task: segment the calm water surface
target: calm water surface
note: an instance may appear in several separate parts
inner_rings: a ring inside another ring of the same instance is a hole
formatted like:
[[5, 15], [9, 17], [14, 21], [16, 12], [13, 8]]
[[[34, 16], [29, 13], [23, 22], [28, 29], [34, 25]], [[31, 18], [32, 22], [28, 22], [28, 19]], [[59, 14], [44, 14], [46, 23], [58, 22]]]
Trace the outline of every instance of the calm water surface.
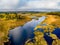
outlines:
[[[10, 44], [13, 45], [24, 45], [25, 41], [29, 39], [32, 39], [34, 36], [33, 31], [34, 33], [34, 28], [43, 21], [44, 21], [46, 17], [44, 16], [40, 17], [38, 20], [34, 19], [33, 19], [22, 26], [21, 26], [9, 31], [9, 38], [12, 43]], [[44, 37], [48, 43], [48, 45], [52, 45], [51, 44], [53, 40], [52, 38], [47, 36], [46, 34]], [[60, 29], [58, 28], [57, 27], [53, 33], [56, 34], [60, 39]]]

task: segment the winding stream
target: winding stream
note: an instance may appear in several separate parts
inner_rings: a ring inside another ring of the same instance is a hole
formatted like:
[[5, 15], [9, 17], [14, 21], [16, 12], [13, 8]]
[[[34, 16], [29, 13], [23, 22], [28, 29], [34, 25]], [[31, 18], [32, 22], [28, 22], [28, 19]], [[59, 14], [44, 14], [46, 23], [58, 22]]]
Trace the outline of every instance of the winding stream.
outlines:
[[[10, 44], [13, 45], [24, 45], [25, 41], [29, 39], [32, 39], [34, 36], [33, 31], [34, 33], [34, 28], [43, 21], [44, 21], [46, 17], [44, 16], [40, 17], [38, 20], [34, 19], [33, 19], [22, 26], [18, 27], [16, 27], [16, 28], [9, 31], [9, 38], [12, 43]], [[52, 41], [53, 40], [49, 37], [45, 35], [44, 37], [48, 43], [50, 45], [51, 45]], [[56, 34], [60, 39], [60, 29], [56, 28], [58, 29], [54, 29], [56, 30], [52, 33]], [[22, 21], [22, 23], [23, 23], [23, 22]], [[57, 32], [57, 30], [58, 30], [58, 31]]]

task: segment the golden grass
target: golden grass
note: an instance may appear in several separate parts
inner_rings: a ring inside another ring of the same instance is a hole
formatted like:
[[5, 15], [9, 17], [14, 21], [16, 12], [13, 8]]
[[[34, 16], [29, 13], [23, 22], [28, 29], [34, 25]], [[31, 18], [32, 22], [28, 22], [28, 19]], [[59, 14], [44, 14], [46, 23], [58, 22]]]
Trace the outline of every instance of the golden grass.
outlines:
[[[29, 21], [32, 20], [31, 16], [35, 16], [39, 17], [43, 16], [47, 16], [47, 14], [43, 13], [43, 14], [38, 13], [36, 14], [31, 14], [33, 15], [29, 14], [23, 15], [24, 18], [20, 19], [8, 19], [6, 18], [6, 14], [4, 15], [3, 13], [4, 18], [0, 18], [0, 45], [3, 45], [3, 41], [4, 42], [8, 41], [8, 37], [7, 34], [8, 36], [8, 31], [15, 28], [15, 27], [22, 26]], [[45, 22], [49, 23], [50, 25], [50, 23], [55, 24], [59, 27], [60, 27], [60, 17], [58, 16], [48, 15], [48, 16], [47, 20]], [[21, 14], [16, 17], [18, 17], [22, 15], [23, 14]], [[14, 16], [12, 16], [11, 14], [11, 18], [16, 16], [12, 15]], [[10, 16], [9, 14], [8, 16]], [[50, 20], [51, 20], [51, 21], [50, 22]]]

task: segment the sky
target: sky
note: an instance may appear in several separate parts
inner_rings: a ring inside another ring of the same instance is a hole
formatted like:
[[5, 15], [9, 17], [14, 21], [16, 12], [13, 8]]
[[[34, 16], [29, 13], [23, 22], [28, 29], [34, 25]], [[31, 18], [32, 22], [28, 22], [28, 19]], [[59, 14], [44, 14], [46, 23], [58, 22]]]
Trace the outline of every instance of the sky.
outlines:
[[60, 11], [60, 0], [0, 0], [0, 11]]

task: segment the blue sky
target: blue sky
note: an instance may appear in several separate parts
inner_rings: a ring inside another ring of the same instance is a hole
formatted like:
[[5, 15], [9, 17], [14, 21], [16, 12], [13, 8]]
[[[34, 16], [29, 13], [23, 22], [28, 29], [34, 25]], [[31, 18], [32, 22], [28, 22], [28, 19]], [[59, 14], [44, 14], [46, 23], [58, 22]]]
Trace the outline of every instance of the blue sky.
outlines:
[[57, 11], [55, 10], [60, 11], [60, 0], [0, 0], [0, 11], [19, 11], [17, 10], [24, 11], [50, 11], [48, 10], [53, 11]]

